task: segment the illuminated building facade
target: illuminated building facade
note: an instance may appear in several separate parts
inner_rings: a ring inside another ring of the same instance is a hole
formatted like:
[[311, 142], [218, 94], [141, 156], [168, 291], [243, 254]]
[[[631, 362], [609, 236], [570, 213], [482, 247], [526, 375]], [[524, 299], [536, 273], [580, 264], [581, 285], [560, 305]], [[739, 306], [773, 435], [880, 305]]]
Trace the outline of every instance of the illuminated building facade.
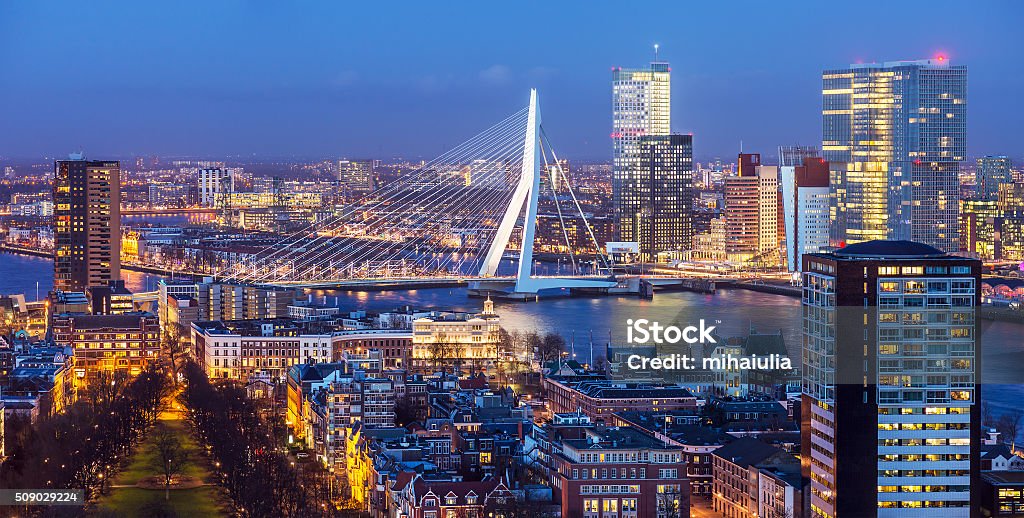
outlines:
[[1003, 220], [997, 202], [984, 200], [961, 200], [960, 227], [961, 252], [983, 260], [993, 260], [1001, 257], [999, 231]]
[[487, 369], [493, 365], [496, 359], [500, 325], [499, 318], [493, 311], [493, 302], [486, 300], [484, 311], [478, 314], [443, 312], [415, 319], [412, 323], [412, 349], [411, 368], [418, 371], [428, 371], [439, 366], [447, 367], [454, 364], [461, 364], [473, 370]]
[[55, 161], [53, 190], [54, 210], [54, 290], [82, 292], [92, 286], [105, 286], [112, 281], [120, 280], [120, 167], [118, 161], [90, 161], [78, 159]]
[[782, 198], [783, 223], [785, 235], [786, 264], [790, 272], [800, 269], [800, 259], [803, 254], [822, 251], [829, 246], [829, 164], [822, 159], [814, 157], [804, 157], [798, 166], [782, 166], [780, 171]]
[[966, 147], [967, 70], [965, 66], [952, 66], [943, 56], [934, 59], [850, 65], [848, 69], [826, 70], [823, 74], [823, 156], [832, 166], [833, 218], [832, 240], [836, 246], [878, 239], [911, 240], [928, 244], [946, 251], [957, 251], [959, 246], [957, 213], [959, 198], [959, 164], [964, 159]]
[[1010, 159], [1004, 156], [985, 156], [977, 159], [976, 175], [977, 183], [977, 198], [982, 200], [993, 201], [997, 199], [1001, 184], [1013, 184]]
[[974, 314], [980, 302], [981, 261], [949, 255], [926, 244], [903, 241], [872, 241], [851, 245], [833, 253], [807, 254], [803, 259], [804, 342], [801, 420], [803, 475], [810, 480], [810, 516], [945, 517], [979, 517], [977, 488], [980, 463], [980, 373], [977, 369], [979, 323]]
[[638, 69], [614, 68], [612, 72], [612, 99], [613, 119], [612, 123], [613, 159], [613, 200], [619, 241], [640, 241], [637, 219], [642, 214], [645, 189], [648, 185], [645, 172], [640, 163], [642, 155], [641, 138], [645, 136], [661, 136], [670, 134], [670, 92], [670, 68], [666, 62], [652, 62], [648, 68]]
[[640, 159], [637, 167], [631, 194], [638, 210], [632, 214], [631, 226], [635, 229], [635, 239], [639, 244], [640, 258], [645, 261], [656, 260], [660, 254], [675, 255], [675, 260], [692, 247], [693, 239], [693, 206], [694, 202], [692, 160], [692, 135], [662, 135], [658, 136], [641, 136], [640, 141]]
[[338, 161], [337, 170], [337, 178], [342, 187], [346, 190], [353, 193], [367, 193], [371, 192], [375, 189], [374, 164], [373, 160], [347, 160], [343, 159]]
[[736, 262], [756, 261], [767, 264], [778, 264], [781, 258], [781, 243], [779, 231], [779, 183], [778, 167], [761, 165], [760, 154], [747, 154], [741, 153], [738, 157], [738, 170], [737, 175], [726, 177], [724, 198], [726, 230], [726, 253], [729, 261]]
[[152, 362], [159, 361], [160, 341], [159, 325], [156, 315], [145, 312], [134, 312], [116, 315], [99, 315], [65, 314], [55, 315], [53, 319], [53, 335], [55, 345], [74, 349], [74, 372], [79, 385], [86, 385], [102, 373], [111, 374], [119, 372], [132, 376], [138, 375]]
[[234, 169], [228, 168], [214, 167], [216, 168], [203, 168], [199, 170], [198, 183], [198, 194], [200, 203], [206, 207], [215, 207], [222, 199], [222, 197], [234, 192]]

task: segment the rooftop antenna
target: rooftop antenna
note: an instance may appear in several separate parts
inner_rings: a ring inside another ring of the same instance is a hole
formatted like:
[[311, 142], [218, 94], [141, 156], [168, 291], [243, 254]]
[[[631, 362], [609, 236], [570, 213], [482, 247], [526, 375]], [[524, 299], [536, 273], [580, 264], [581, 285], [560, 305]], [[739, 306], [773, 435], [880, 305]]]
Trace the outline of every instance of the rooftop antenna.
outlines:
[[657, 62], [659, 61], [658, 57], [659, 51], [659, 44], [655, 43], [654, 46], [655, 56], [655, 60], [653, 61]]

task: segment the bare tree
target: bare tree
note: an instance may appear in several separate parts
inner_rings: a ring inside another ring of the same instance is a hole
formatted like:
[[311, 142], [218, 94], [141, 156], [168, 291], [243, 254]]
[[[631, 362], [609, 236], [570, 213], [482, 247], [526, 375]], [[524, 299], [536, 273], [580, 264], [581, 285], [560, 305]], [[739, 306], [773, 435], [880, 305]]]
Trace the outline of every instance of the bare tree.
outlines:
[[1021, 422], [1024, 417], [1024, 412], [1020, 409], [1011, 409], [1002, 415], [996, 420], [995, 427], [1003, 436], [1003, 441], [1014, 444], [1020, 432]]
[[164, 332], [162, 343], [162, 349], [167, 358], [174, 384], [178, 384], [178, 374], [181, 362], [183, 362], [188, 352], [188, 348], [185, 341], [182, 340], [184, 332], [183, 326], [178, 323], [168, 323]]
[[559, 359], [561, 355], [566, 349], [566, 342], [563, 336], [556, 333], [550, 332], [545, 334], [537, 344], [537, 354], [542, 365]]
[[187, 455], [183, 448], [180, 440], [174, 432], [162, 425], [156, 432], [155, 441], [156, 455], [154, 459], [155, 467], [163, 474], [165, 489], [165, 500], [169, 500], [169, 488], [175, 476], [180, 474], [186, 462]]
[[663, 492], [659, 492], [657, 496], [657, 506], [659, 518], [681, 518], [682, 514], [681, 495], [680, 490], [667, 490]]

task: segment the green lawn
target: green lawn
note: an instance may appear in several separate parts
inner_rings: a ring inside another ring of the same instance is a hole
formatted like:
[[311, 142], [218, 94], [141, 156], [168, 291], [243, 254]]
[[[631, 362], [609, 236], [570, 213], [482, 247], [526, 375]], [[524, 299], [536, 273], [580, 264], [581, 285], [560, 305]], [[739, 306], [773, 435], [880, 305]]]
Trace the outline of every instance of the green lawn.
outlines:
[[99, 499], [94, 514], [101, 516], [148, 516], [157, 515], [187, 517], [198, 516], [225, 516], [221, 504], [224, 500], [218, 487], [210, 485], [189, 489], [169, 490], [169, 500], [165, 501], [165, 491], [161, 489], [145, 489], [134, 487], [115, 487], [120, 486], [133, 486], [142, 479], [161, 474], [152, 461], [157, 454], [153, 441], [157, 427], [167, 427], [177, 433], [185, 450], [189, 452], [189, 460], [182, 470], [181, 475], [197, 478], [205, 482], [212, 482], [212, 476], [206, 468], [198, 446], [191, 436], [185, 423], [169, 414], [158, 421], [134, 454], [125, 469], [117, 475], [108, 494]]

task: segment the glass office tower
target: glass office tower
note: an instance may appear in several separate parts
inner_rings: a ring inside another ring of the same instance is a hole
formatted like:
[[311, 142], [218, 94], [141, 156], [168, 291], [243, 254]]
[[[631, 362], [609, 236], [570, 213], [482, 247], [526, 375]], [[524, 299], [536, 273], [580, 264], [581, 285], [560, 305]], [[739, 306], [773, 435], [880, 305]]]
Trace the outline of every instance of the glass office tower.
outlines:
[[645, 238], [639, 236], [645, 195], [646, 176], [641, 166], [641, 138], [645, 136], [661, 136], [670, 134], [670, 68], [666, 62], [652, 62], [648, 68], [638, 69], [614, 68], [612, 76], [613, 102], [613, 196], [618, 240], [639, 242]]
[[639, 210], [636, 215], [640, 256], [646, 260], [655, 260], [660, 253], [677, 254], [671, 259], [682, 259], [682, 252], [692, 248], [693, 234], [692, 135], [667, 135], [663, 136], [645, 136], [640, 139], [640, 159], [637, 172], [636, 194]]
[[911, 240], [928, 244], [948, 252], [958, 251], [959, 164], [965, 157], [967, 74], [966, 66], [952, 66], [943, 56], [935, 59], [849, 65], [848, 69], [826, 70], [823, 74], [823, 157], [831, 163], [833, 244], [837, 246], [877, 239]]

